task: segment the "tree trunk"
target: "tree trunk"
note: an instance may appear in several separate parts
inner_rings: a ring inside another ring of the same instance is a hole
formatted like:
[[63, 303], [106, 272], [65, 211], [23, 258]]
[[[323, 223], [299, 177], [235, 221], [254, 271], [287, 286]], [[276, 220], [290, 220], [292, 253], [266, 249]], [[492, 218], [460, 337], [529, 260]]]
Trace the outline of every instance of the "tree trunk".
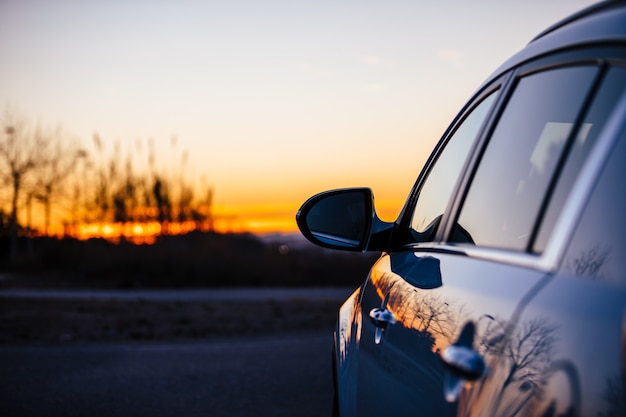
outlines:
[[51, 199], [49, 195], [47, 195], [44, 199], [44, 234], [47, 238], [49, 235], [50, 220], [51, 214], [50, 201]]
[[18, 252], [17, 245], [18, 247], [17, 236], [18, 227], [17, 210], [17, 205], [20, 186], [20, 173], [13, 173], [13, 193], [11, 205], [10, 228], [10, 257], [11, 261], [15, 261], [17, 258]]

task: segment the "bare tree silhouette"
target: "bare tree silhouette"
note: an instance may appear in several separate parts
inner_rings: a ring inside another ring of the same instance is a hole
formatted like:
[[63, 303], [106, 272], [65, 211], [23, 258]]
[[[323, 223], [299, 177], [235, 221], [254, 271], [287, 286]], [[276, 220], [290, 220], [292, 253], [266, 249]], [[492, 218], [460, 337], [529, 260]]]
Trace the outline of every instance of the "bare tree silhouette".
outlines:
[[495, 383], [498, 388], [497, 398], [493, 403], [498, 409], [493, 411], [495, 415], [506, 416], [516, 416], [527, 407], [536, 407], [543, 395], [544, 388], [550, 374], [555, 371], [551, 368], [553, 363], [552, 358], [556, 341], [556, 327], [541, 318], [521, 322], [507, 339], [498, 337], [499, 332], [505, 332], [507, 324], [503, 321], [498, 321], [492, 328], [491, 332], [486, 332], [480, 344], [484, 346], [493, 345], [492, 341], [497, 339], [497, 348], [502, 354], [503, 363], [498, 367], [504, 371], [499, 376], [498, 382]]
[[201, 202], [200, 207], [200, 212], [201, 218], [196, 219], [196, 221], [206, 221], [208, 230], [213, 232], [214, 228], [214, 221], [212, 209], [213, 205], [214, 191], [212, 187], [209, 187], [206, 192], [205, 197]]
[[[80, 141], [70, 137], [61, 130], [29, 129], [12, 108], [8, 105], [4, 117], [0, 119], [2, 127], [0, 142], [0, 188], [10, 189], [10, 198], [0, 202], [2, 206], [1, 226], [11, 237], [11, 258], [16, 259], [18, 232], [26, 236], [26, 232], [17, 217], [25, 206], [27, 218], [26, 225], [31, 237], [41, 234], [50, 235], [54, 208], [63, 203], [62, 197], [67, 197], [70, 204], [65, 209], [65, 234], [77, 237], [80, 233], [79, 223], [98, 223], [96, 229], [109, 223], [120, 224], [121, 236], [134, 230], [127, 227], [129, 222], [161, 223], [161, 234], [186, 232], [190, 230], [213, 230], [213, 188], [198, 187], [198, 181], [188, 169], [189, 152], [185, 151], [179, 157], [172, 151], [169, 166], [162, 170], [157, 169], [154, 141], [148, 138], [148, 164], [138, 163], [137, 154], [143, 158], [143, 147], [141, 141], [135, 141], [133, 151], [124, 156], [118, 140], [110, 151], [105, 151], [105, 142], [97, 132], [92, 137], [95, 152], [92, 156], [80, 146]], [[43, 230], [32, 229], [33, 205], [38, 200], [43, 206]], [[173, 151], [177, 150], [178, 140], [174, 135], [170, 142]], [[169, 227], [174, 222], [179, 222], [179, 227]], [[71, 184], [64, 188], [66, 180]]]
[[617, 417], [626, 415], [626, 398], [622, 376], [618, 374], [611, 378], [607, 379], [603, 397], [607, 405], [607, 410], [605, 413], [601, 413], [600, 417]]
[[13, 261], [17, 258], [17, 240], [19, 224], [18, 217], [18, 210], [20, 202], [20, 195], [25, 184], [39, 167], [46, 163], [47, 158], [44, 152], [47, 140], [38, 129], [34, 132], [29, 131], [24, 123], [17, 115], [15, 110], [8, 105], [2, 121], [3, 129], [0, 141], [0, 183], [9, 185], [11, 196], [9, 221], [10, 243], [10, 256]]
[[394, 280], [389, 274], [383, 274], [379, 277], [373, 277], [380, 294], [389, 294], [389, 305], [399, 318], [405, 319], [403, 323], [405, 327], [429, 334], [435, 339], [439, 339], [441, 343], [447, 342], [451, 343], [461, 324], [461, 319], [464, 315], [464, 307], [458, 305], [456, 301], [451, 299], [446, 299], [427, 290], [418, 290], [404, 280]]
[[610, 248], [603, 248], [600, 244], [596, 244], [586, 251], [581, 251], [580, 255], [569, 262], [568, 263], [568, 267], [576, 276], [584, 276], [596, 279], [601, 276], [602, 268], [609, 258]]
[[48, 134], [49, 139], [46, 143], [46, 148], [47, 162], [40, 167], [37, 173], [35, 196], [44, 206], [44, 234], [48, 236], [51, 222], [51, 208], [54, 198], [60, 196], [61, 188], [63, 184], [76, 167], [76, 161], [83, 156], [84, 151], [81, 151], [76, 141], [69, 141], [63, 135], [63, 131], [59, 128], [55, 131]]
[[156, 176], [154, 182], [152, 189], [154, 198], [158, 212], [158, 221], [161, 225], [161, 230], [163, 234], [166, 230], [166, 223], [171, 221], [171, 201], [168, 188], [167, 183], [158, 176]]
[[139, 182], [133, 173], [132, 160], [128, 156], [125, 166], [124, 172], [117, 181], [112, 196], [113, 210], [114, 208], [113, 219], [114, 222], [124, 223], [135, 220], [137, 211], [139, 207], [139, 199], [137, 194]]
[[71, 184], [70, 224], [75, 227], [79, 222], [84, 222], [88, 221], [89, 205], [87, 191], [89, 180], [93, 167], [93, 163], [88, 152], [81, 148], [76, 151], [76, 166], [70, 175], [69, 180]]
[[99, 162], [100, 168], [96, 175], [93, 199], [94, 205], [99, 212], [98, 217], [100, 221], [105, 220], [110, 208], [109, 194], [110, 182], [109, 178], [115, 174], [114, 166], [109, 166], [108, 171], [104, 159], [104, 145], [98, 133], [93, 134], [93, 141], [99, 156], [100, 161]]

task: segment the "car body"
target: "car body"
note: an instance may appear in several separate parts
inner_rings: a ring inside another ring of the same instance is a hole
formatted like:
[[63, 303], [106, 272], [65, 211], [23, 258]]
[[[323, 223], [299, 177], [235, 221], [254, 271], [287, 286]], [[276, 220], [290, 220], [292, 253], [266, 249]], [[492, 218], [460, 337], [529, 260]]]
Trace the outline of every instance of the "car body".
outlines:
[[626, 359], [626, 121], [626, 2], [601, 2], [549, 28], [495, 71], [478, 89], [445, 132], [426, 163], [396, 221], [383, 223], [376, 215], [372, 191], [367, 188], [339, 189], [318, 194], [306, 201], [296, 215], [300, 230], [311, 241], [323, 247], [345, 250], [382, 252], [369, 274], [339, 310], [334, 339], [335, 414], [343, 416], [626, 416], [624, 380]]

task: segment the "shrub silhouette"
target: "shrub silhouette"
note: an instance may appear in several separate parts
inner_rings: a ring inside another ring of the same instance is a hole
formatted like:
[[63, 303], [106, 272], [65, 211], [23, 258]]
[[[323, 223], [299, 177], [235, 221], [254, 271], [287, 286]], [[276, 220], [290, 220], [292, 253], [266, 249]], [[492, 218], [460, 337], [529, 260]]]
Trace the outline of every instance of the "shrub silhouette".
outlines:
[[[123, 241], [116, 245], [101, 238], [82, 241], [70, 238], [61, 239], [40, 237], [33, 240], [33, 254], [19, 263], [0, 262], [0, 271], [11, 269], [19, 274], [19, 278], [12, 281], [0, 282], [0, 286], [16, 285], [23, 286], [53, 288], [179, 288], [261, 286], [287, 287], [300, 286], [355, 286], [364, 279], [376, 255], [344, 252], [335, 252], [304, 244], [299, 248], [293, 248], [285, 254], [278, 243], [267, 243], [252, 234], [225, 234], [197, 231], [185, 235], [161, 236], [153, 245], [137, 245]], [[23, 239], [21, 243], [26, 246], [27, 241]]]

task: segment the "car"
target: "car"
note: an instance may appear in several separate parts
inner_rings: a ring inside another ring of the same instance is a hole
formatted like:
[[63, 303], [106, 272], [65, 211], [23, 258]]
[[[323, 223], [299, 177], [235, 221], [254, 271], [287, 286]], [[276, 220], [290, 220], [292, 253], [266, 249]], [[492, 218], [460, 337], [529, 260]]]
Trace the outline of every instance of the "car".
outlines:
[[626, 416], [625, 368], [626, 364], [626, 47], [626, 1], [609, 1], [598, 3], [548, 28], [497, 69], [476, 91], [449, 126], [430, 155], [395, 222], [384, 222], [376, 214], [373, 192], [368, 188], [348, 188], [323, 192], [308, 199], [296, 213], [297, 226], [308, 240], [327, 249], [381, 253], [366, 277], [354, 277], [362, 282], [339, 309], [334, 334], [333, 362], [335, 389], [334, 414], [343, 416]]

